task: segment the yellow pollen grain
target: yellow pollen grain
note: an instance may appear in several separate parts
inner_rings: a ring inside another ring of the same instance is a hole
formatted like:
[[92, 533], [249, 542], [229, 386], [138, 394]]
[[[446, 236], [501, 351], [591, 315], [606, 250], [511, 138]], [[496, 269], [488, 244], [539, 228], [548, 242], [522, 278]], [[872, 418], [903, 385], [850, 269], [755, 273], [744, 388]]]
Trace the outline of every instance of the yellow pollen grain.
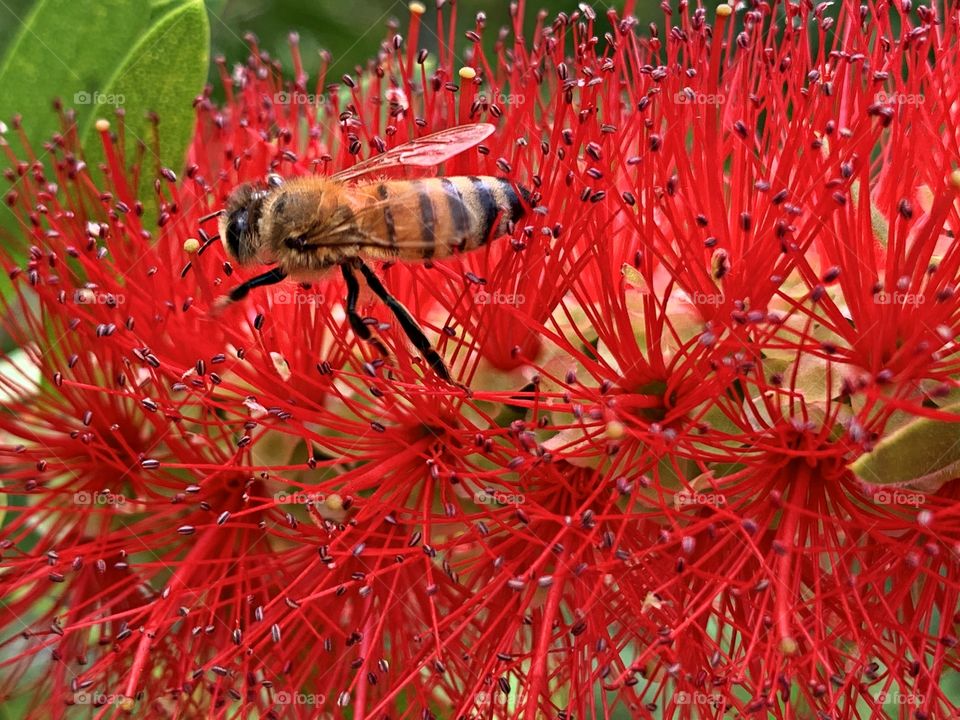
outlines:
[[607, 438], [616, 440], [621, 438], [624, 436], [626, 429], [622, 422], [615, 420], [610, 420], [606, 426], [605, 433]]
[[783, 654], [790, 656], [796, 654], [798, 650], [798, 643], [791, 637], [784, 637], [780, 643], [780, 649]]
[[183, 249], [185, 253], [189, 254], [193, 254], [198, 251], [200, 247], [200, 243], [198, 239], [191, 237], [184, 241], [183, 245]]
[[411, 2], [408, 6], [409, 11], [413, 14], [418, 16], [423, 15], [426, 11], [426, 7], [423, 3], [417, 2]]
[[717, 6], [716, 12], [717, 16], [725, 18], [730, 16], [733, 12], [733, 8], [728, 4], [724, 3]]
[[130, 697], [125, 697], [119, 702], [119, 707], [122, 712], [128, 713], [132, 713], [135, 708], [136, 704], [134, 698]]
[[476, 72], [474, 68], [468, 67], [461, 67], [458, 72], [460, 78], [464, 80], [473, 80], [476, 76]]
[[96, 120], [95, 124], [95, 128], [98, 132], [103, 133], [109, 131], [111, 126], [109, 120], [102, 118]]
[[333, 493], [326, 497], [324, 503], [327, 508], [332, 511], [338, 511], [343, 509], [343, 498], [339, 494]]
[[960, 189], [960, 170], [954, 170], [949, 177], [949, 181], [952, 187], [956, 189]]

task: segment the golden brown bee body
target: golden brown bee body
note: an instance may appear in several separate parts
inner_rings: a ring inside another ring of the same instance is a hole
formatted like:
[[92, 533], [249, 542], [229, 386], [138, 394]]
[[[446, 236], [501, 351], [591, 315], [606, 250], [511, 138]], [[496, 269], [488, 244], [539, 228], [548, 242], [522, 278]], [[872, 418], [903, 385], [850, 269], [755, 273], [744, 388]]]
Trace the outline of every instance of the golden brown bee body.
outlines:
[[418, 179], [347, 182], [387, 168], [433, 167], [480, 143], [494, 131], [494, 126], [482, 123], [454, 127], [402, 144], [332, 176], [307, 176], [286, 180], [271, 174], [264, 189], [247, 183], [234, 189], [219, 216], [219, 236], [231, 258], [241, 265], [262, 264], [273, 268], [237, 286], [215, 306], [215, 310], [245, 297], [253, 289], [281, 282], [289, 276], [306, 281], [337, 265], [346, 281], [346, 315], [357, 337], [376, 345], [381, 354], [389, 354], [358, 313], [359, 282], [353, 270], [358, 269], [369, 287], [392, 311], [404, 332], [442, 378], [453, 383], [444, 363], [412, 316], [389, 292], [363, 260], [418, 261], [443, 258], [457, 252], [472, 250], [509, 232], [512, 224], [522, 217], [530, 202], [529, 192], [507, 180], [490, 176], [459, 176]]
[[389, 180], [352, 186], [322, 177], [300, 177], [283, 182], [271, 189], [258, 192], [247, 186], [236, 189], [221, 220], [221, 235], [231, 255], [240, 262], [275, 263], [286, 275], [305, 279], [353, 258], [410, 261], [444, 258], [454, 253], [472, 250], [508, 232], [509, 226], [523, 215], [525, 191], [504, 179], [488, 176], [459, 176], [416, 180]]

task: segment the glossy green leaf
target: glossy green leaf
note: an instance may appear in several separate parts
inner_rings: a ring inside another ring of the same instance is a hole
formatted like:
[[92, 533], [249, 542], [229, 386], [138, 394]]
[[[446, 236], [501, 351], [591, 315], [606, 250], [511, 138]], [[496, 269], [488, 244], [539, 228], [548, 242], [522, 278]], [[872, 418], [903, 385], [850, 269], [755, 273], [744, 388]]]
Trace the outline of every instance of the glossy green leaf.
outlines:
[[[0, 119], [7, 122], [16, 114], [22, 115], [24, 130], [33, 147], [39, 150], [44, 140], [60, 129], [60, 121], [52, 109], [53, 98], [59, 98], [68, 106], [75, 107], [80, 121], [93, 111], [92, 98], [103, 91], [109, 77], [114, 73], [119, 61], [142, 34], [148, 19], [140, 6], [127, 0], [105, 0], [91, 4], [65, 0], [39, 0], [27, 16], [6, 18], [18, 29], [0, 62]], [[11, 211], [4, 204], [0, 216], [0, 224], [9, 229], [16, 227]]]
[[155, 21], [177, 6], [180, 2], [180, 0], [149, 0], [150, 19]]
[[102, 0], [94, 4], [78, 3], [73, 0], [40, 0], [26, 17], [0, 63], [0, 118], [6, 120], [18, 113], [23, 115], [25, 131], [34, 145], [59, 128], [58, 118], [51, 110], [51, 101], [58, 96], [67, 105], [76, 107], [81, 116], [88, 111], [94, 95], [104, 90], [108, 79], [115, 71], [119, 61], [142, 34], [148, 19], [140, 6], [127, 0]]
[[[94, 113], [87, 119], [83, 137], [91, 166], [100, 161], [100, 145], [94, 125], [97, 117], [112, 118], [115, 104], [125, 108], [125, 132], [128, 156], [136, 143], [142, 143], [146, 149], [140, 175], [139, 197], [148, 202], [153, 196], [152, 186], [160, 167], [168, 167], [178, 172], [182, 169], [184, 155], [192, 134], [194, 123], [193, 100], [201, 91], [206, 79], [209, 60], [209, 27], [205, 8], [201, 0], [189, 0], [178, 4], [154, 23], [149, 30], [130, 50], [112, 77], [108, 79]], [[159, 157], [155, 154], [154, 131], [148, 113], [155, 113], [159, 119]]]
[[0, 58], [15, 37], [34, 4], [31, 0], [5, 0], [0, 6]]
[[[918, 417], [880, 440], [873, 450], [857, 459], [850, 467], [861, 480], [875, 485], [902, 484], [919, 484], [934, 486], [960, 473], [960, 422], [955, 423]], [[960, 414], [960, 404], [945, 408], [947, 412]]]

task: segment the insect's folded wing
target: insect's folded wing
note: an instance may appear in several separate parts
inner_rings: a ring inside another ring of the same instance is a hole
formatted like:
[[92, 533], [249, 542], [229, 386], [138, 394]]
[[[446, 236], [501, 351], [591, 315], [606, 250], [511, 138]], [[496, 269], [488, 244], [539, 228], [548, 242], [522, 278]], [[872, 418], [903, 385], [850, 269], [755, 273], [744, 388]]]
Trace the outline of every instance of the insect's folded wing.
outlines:
[[395, 185], [389, 199], [373, 200], [354, 211], [354, 224], [359, 231], [357, 241], [359, 247], [391, 255], [401, 255], [408, 258], [427, 257], [442, 238], [438, 238], [438, 219], [433, 205], [428, 199], [425, 203], [423, 193], [412, 184], [409, 189], [397, 193]]
[[479, 144], [494, 131], [495, 127], [487, 123], [477, 123], [449, 128], [405, 143], [330, 176], [334, 180], [348, 181], [373, 172], [381, 172], [393, 167], [433, 167]]

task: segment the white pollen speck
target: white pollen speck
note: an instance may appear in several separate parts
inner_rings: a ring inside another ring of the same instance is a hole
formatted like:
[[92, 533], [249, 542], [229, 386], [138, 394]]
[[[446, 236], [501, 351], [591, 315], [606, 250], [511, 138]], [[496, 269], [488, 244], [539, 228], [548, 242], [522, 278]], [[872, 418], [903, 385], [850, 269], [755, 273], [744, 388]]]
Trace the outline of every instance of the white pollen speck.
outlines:
[[76, 301], [81, 304], [90, 304], [95, 302], [96, 295], [90, 288], [80, 288], [75, 294]]
[[641, 613], [647, 612], [651, 609], [655, 609], [658, 610], [662, 608], [663, 604], [661, 598], [650, 590], [646, 596], [642, 604]]
[[288, 364], [284, 357], [279, 353], [271, 351], [270, 356], [273, 363], [274, 367], [280, 376], [284, 381], [289, 381], [292, 375]]
[[251, 397], [247, 397], [242, 403], [251, 411], [251, 418], [258, 418], [262, 417], [268, 413], [266, 408]]

